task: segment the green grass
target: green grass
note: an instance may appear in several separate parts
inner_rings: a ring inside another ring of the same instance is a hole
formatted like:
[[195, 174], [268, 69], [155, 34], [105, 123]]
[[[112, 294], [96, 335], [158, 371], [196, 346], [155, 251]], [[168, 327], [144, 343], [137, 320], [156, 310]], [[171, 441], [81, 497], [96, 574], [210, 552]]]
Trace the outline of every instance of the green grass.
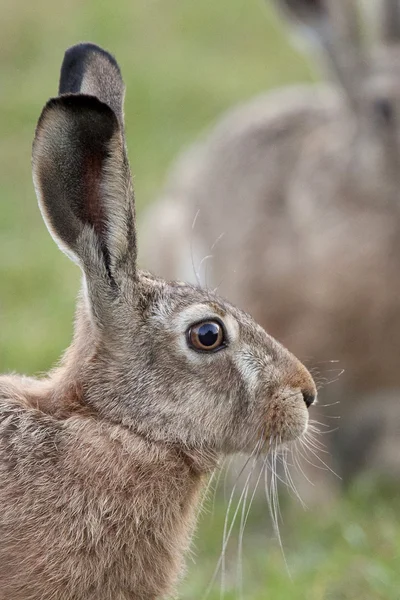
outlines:
[[[49, 368], [68, 344], [71, 336], [74, 301], [79, 285], [79, 272], [55, 247], [42, 222], [34, 195], [30, 171], [30, 152], [35, 124], [45, 100], [56, 93], [59, 68], [65, 48], [78, 41], [90, 40], [105, 46], [118, 57], [128, 86], [126, 113], [129, 152], [134, 171], [139, 211], [154, 198], [175, 155], [227, 108], [267, 89], [292, 82], [313, 80], [315, 71], [289, 45], [277, 19], [261, 0], [76, 0], [66, 2], [1, 0], [0, 50], [0, 371], [42, 372]], [[244, 543], [244, 599], [252, 600], [274, 599], [341, 600], [349, 599], [388, 600], [400, 598], [400, 547], [399, 498], [389, 491], [376, 492], [373, 484], [352, 490], [330, 509], [304, 512], [297, 501], [288, 501], [282, 533], [291, 580], [278, 545], [271, 534], [266, 503], [258, 501], [251, 512]], [[197, 549], [182, 588], [182, 599], [201, 599], [218, 559], [222, 538], [225, 505], [219, 497], [213, 515], [206, 511], [201, 520], [196, 542]], [[228, 549], [226, 598], [235, 598], [237, 531]], [[209, 599], [219, 598], [218, 584]]]
[[[271, 529], [267, 502], [260, 497], [252, 508], [244, 536], [243, 551], [243, 599], [248, 600], [362, 600], [398, 600], [400, 596], [400, 529], [398, 525], [400, 498], [395, 489], [382, 487], [379, 491], [373, 481], [364, 481], [357, 484], [338, 502], [324, 508], [304, 511], [294, 499], [283, 498], [283, 521], [280, 526], [284, 556], [278, 542]], [[221, 551], [226, 504], [221, 493], [213, 510], [211, 500], [201, 519], [196, 545], [195, 563], [189, 571], [189, 577], [183, 588], [183, 599], [201, 598], [211, 579]], [[225, 600], [235, 600], [240, 597], [237, 590], [238, 543], [239, 523], [233, 532], [227, 551]], [[220, 599], [221, 580], [219, 576], [208, 599], [215, 600]]]

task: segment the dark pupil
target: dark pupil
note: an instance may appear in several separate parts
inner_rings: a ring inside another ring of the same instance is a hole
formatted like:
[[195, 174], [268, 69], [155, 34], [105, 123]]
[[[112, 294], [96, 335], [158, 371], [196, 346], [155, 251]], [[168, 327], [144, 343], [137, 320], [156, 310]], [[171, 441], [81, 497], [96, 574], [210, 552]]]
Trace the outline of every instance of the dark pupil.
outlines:
[[201, 325], [198, 330], [198, 338], [201, 344], [206, 347], [213, 346], [217, 342], [218, 338], [219, 330], [219, 326], [214, 323], [207, 323]]

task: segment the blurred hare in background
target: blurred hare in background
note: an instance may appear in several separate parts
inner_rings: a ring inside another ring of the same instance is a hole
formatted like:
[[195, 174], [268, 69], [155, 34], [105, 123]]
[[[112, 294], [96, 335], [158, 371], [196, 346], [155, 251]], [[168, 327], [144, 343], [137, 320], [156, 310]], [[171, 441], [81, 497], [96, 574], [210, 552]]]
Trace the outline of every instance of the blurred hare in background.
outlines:
[[[382, 0], [379, 5], [379, 26], [374, 36], [367, 36], [368, 13], [351, 0], [277, 0], [281, 13], [316, 43], [336, 83], [293, 87], [263, 95], [227, 113], [212, 131], [179, 158], [158, 201], [151, 208], [142, 223], [143, 265], [168, 278], [196, 278], [240, 304], [320, 375], [321, 382], [336, 378], [331, 369], [345, 370], [340, 379], [322, 389], [321, 404], [341, 403], [332, 409], [321, 408], [317, 418], [330, 410], [342, 417], [337, 432], [325, 437], [335, 466], [345, 482], [364, 470], [400, 477], [400, 27], [400, 1]], [[314, 470], [310, 478], [315, 480], [322, 471]]]

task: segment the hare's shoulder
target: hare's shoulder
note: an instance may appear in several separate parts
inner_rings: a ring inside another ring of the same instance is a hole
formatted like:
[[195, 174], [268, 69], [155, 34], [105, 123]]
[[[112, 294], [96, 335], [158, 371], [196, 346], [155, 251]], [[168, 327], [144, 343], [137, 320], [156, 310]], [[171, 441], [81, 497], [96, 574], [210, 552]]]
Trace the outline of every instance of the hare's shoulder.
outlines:
[[70, 394], [66, 393], [64, 397], [56, 393], [50, 379], [37, 379], [15, 375], [0, 376], [0, 453], [1, 461], [13, 459], [22, 465], [32, 463], [33, 470], [38, 470], [49, 461], [56, 465], [67, 446], [79, 448], [85, 438], [89, 442], [101, 436], [101, 426], [72, 399]]
[[24, 415], [28, 416], [35, 411], [39, 412], [41, 408], [46, 402], [49, 395], [49, 388], [46, 382], [42, 382], [39, 380], [29, 377], [17, 375], [0, 375], [0, 428], [5, 419], [18, 418], [23, 418]]

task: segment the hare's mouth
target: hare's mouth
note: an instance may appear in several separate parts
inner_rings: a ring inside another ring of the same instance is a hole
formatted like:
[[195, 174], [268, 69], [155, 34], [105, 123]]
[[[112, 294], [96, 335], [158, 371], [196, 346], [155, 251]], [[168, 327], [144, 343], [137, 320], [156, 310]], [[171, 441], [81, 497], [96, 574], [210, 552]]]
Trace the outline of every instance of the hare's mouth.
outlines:
[[306, 393], [300, 390], [287, 389], [282, 392], [275, 398], [271, 401], [266, 414], [267, 427], [266, 428], [266, 437], [278, 446], [297, 440], [306, 433], [309, 421], [308, 408], [311, 404], [310, 399], [306, 397]]

